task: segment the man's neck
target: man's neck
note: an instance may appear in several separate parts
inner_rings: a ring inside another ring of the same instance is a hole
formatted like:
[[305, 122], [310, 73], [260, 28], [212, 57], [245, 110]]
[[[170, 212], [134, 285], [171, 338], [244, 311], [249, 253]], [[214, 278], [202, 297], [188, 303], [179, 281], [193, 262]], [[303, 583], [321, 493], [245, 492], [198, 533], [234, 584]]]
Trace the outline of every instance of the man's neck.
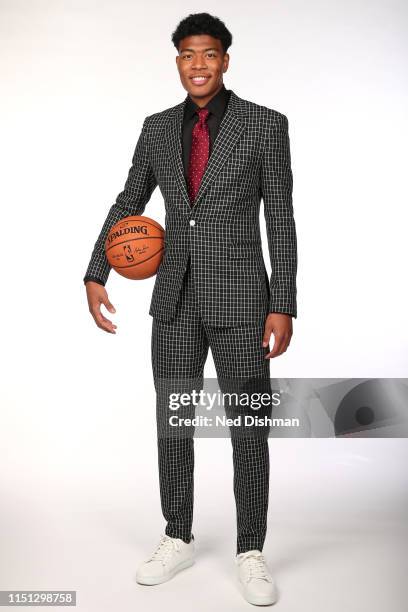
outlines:
[[221, 84], [217, 90], [210, 95], [204, 98], [202, 97], [198, 97], [192, 96], [190, 93], [189, 95], [191, 99], [195, 104], [201, 108], [206, 106], [211, 99], [223, 88], [224, 84], [222, 82]]

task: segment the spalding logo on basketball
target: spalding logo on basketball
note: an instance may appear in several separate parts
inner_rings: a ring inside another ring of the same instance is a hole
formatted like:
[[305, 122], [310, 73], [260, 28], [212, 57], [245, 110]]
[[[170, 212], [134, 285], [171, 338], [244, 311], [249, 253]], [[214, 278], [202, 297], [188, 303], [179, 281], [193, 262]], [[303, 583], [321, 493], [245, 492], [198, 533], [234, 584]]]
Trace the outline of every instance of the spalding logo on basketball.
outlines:
[[112, 227], [107, 236], [105, 243], [105, 251], [109, 263], [117, 273], [129, 279], [139, 280], [148, 278], [156, 274], [162, 259], [164, 250], [164, 239], [165, 231], [157, 221], [145, 216], [129, 216], [122, 219]]

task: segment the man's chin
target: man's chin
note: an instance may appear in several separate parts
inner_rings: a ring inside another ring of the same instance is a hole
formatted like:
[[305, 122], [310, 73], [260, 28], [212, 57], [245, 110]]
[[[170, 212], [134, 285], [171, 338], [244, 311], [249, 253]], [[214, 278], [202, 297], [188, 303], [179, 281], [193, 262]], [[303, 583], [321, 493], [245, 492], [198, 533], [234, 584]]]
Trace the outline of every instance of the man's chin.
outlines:
[[215, 88], [209, 84], [207, 84], [203, 86], [196, 86], [189, 84], [189, 86], [187, 89], [188, 93], [193, 96], [197, 98], [203, 97], [207, 97], [211, 95], [215, 92], [217, 88]]

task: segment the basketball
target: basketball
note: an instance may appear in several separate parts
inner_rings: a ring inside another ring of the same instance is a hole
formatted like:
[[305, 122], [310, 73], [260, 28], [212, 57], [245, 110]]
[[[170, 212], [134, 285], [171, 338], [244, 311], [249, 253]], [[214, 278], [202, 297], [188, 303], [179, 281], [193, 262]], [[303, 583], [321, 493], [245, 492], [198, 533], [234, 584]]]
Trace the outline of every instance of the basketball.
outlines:
[[159, 223], [146, 216], [129, 216], [120, 220], [110, 229], [105, 242], [105, 253], [111, 267], [120, 275], [129, 279], [138, 280], [145, 279], [155, 275], [163, 257], [165, 231]]

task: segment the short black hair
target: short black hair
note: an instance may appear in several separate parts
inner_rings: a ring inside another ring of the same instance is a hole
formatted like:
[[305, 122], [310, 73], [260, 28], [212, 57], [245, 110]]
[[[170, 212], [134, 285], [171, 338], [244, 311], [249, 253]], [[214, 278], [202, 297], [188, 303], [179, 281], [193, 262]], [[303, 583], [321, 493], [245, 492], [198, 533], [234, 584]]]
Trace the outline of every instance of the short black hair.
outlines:
[[220, 40], [225, 54], [232, 43], [232, 35], [223, 22], [217, 17], [211, 15], [208, 13], [205, 12], [201, 13], [190, 14], [180, 22], [172, 35], [171, 39], [178, 52], [181, 39], [194, 35], [206, 34]]

